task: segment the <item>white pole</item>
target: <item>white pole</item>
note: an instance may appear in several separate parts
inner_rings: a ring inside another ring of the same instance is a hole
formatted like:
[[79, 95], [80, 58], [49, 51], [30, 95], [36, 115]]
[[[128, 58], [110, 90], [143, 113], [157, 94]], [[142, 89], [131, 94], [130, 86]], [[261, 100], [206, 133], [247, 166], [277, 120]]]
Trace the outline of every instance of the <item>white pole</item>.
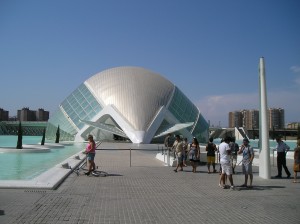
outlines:
[[266, 86], [265, 71], [265, 67], [264, 58], [262, 57], [260, 58], [259, 67], [259, 94], [260, 100], [259, 121], [260, 119], [259, 126], [260, 135], [259, 140], [260, 140], [259, 161], [259, 176], [262, 178], [266, 179], [270, 179], [271, 178], [270, 165], [270, 158], [269, 137], [269, 133], [267, 107], [267, 99]]

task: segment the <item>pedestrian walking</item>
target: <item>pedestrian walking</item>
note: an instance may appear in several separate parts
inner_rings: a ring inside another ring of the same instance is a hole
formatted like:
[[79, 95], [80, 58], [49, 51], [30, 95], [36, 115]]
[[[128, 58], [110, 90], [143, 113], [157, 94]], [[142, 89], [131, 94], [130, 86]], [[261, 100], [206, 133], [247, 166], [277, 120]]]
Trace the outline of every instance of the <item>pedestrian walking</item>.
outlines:
[[172, 148], [174, 151], [176, 156], [177, 162], [177, 166], [175, 170], [173, 171], [177, 172], [179, 167], [180, 167], [180, 171], [183, 171], [183, 158], [184, 154], [183, 149], [183, 141], [182, 143], [181, 139], [179, 135], [176, 135], [176, 139], [172, 147]]

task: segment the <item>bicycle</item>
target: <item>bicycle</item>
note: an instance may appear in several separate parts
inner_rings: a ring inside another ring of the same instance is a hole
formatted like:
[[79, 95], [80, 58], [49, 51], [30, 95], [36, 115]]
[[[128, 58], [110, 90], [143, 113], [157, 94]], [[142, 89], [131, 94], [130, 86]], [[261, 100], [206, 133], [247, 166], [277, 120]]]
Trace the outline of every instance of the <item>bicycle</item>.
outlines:
[[[89, 170], [85, 167], [87, 167], [87, 160], [86, 160], [80, 164], [77, 168], [72, 171], [75, 172], [77, 175], [78, 177], [80, 174], [80, 170], [87, 171]], [[98, 166], [96, 166], [96, 170], [94, 170], [91, 172], [92, 176], [97, 177], [104, 177], [108, 176], [108, 173], [104, 171], [97, 170], [98, 168]]]

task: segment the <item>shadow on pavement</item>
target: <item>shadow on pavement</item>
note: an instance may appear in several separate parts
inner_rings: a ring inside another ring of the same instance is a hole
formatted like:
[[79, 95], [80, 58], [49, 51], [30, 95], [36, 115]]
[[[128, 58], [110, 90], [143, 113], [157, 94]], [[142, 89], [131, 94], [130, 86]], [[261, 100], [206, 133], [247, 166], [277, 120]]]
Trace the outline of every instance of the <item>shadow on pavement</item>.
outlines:
[[284, 186], [253, 186], [252, 188], [246, 187], [241, 187], [237, 186], [236, 188], [241, 191], [244, 190], [267, 190], [278, 189], [287, 188]]

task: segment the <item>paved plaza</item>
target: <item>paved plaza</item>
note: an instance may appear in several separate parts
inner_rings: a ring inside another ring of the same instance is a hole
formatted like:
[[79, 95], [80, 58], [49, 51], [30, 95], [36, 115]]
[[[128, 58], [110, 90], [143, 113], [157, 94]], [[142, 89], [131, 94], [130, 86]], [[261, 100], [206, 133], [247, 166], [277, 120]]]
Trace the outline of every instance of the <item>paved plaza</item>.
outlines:
[[[283, 223], [296, 224], [300, 223], [300, 183], [292, 183], [292, 179], [277, 179], [265, 180], [258, 177], [258, 167], [254, 168], [254, 189], [240, 188], [234, 190], [222, 189], [218, 186], [219, 174], [208, 174], [206, 165], [198, 166], [198, 173], [191, 173], [191, 167], [186, 167], [183, 172], [174, 173], [173, 168], [166, 166], [154, 157], [158, 151], [132, 150], [130, 167], [130, 150], [97, 150], [95, 161], [100, 170], [106, 171], [109, 175], [105, 177], [97, 177], [72, 174], [55, 190], [31, 189], [0, 189], [0, 224], [39, 223], [67, 224], [134, 223], [169, 223], [173, 224], [194, 223], [262, 223], [282, 224]], [[233, 176], [235, 186], [242, 185], [244, 177], [241, 171], [241, 167], [237, 167], [238, 173]], [[276, 167], [272, 167], [272, 176], [276, 175]], [[289, 161], [289, 168], [292, 172], [292, 161]]]

